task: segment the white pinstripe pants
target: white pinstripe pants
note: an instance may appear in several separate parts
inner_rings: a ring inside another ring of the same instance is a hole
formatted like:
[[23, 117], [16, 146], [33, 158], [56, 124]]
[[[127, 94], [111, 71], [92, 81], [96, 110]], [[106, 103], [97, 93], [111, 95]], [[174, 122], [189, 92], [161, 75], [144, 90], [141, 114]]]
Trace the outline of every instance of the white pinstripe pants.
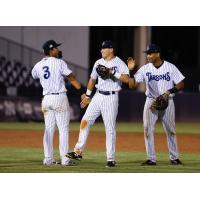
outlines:
[[45, 164], [49, 164], [53, 162], [54, 161], [53, 140], [55, 130], [56, 126], [56, 124], [59, 130], [59, 151], [61, 160], [61, 164], [64, 165], [68, 164], [69, 160], [66, 156], [65, 158], [66, 153], [68, 153], [69, 144], [69, 127], [70, 115], [68, 98], [67, 98], [66, 94], [61, 94], [57, 95], [45, 95], [42, 101], [42, 109], [44, 116], [45, 124], [45, 128], [43, 140], [44, 150], [44, 159], [43, 163]]
[[159, 117], [161, 121], [165, 132], [167, 137], [167, 141], [170, 159], [173, 160], [178, 158], [178, 150], [176, 138], [175, 123], [175, 108], [174, 104], [173, 99], [169, 99], [169, 104], [166, 110], [164, 111], [152, 111], [150, 108], [153, 99], [147, 97], [146, 100], [144, 107], [143, 117], [144, 133], [145, 144], [146, 148], [147, 156], [149, 160], [156, 161], [156, 155], [154, 145], [154, 132], [156, 121], [157, 121]]
[[90, 128], [98, 117], [102, 114], [103, 121], [105, 126], [106, 134], [106, 149], [107, 161], [113, 161], [115, 160], [115, 156], [116, 136], [116, 131], [115, 127], [116, 123], [116, 119], [118, 112], [118, 91], [116, 94], [106, 95], [101, 94], [97, 92], [96, 92], [84, 115], [82, 119], [87, 121], [87, 125], [84, 129], [80, 129], [78, 142], [75, 146], [75, 150], [83, 151], [89, 134]]

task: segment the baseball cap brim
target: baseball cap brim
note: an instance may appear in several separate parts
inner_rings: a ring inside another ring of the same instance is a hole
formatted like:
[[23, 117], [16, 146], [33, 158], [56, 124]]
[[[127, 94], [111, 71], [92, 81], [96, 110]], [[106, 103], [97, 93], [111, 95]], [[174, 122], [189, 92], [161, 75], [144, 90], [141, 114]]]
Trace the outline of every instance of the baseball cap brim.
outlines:
[[60, 46], [62, 43], [58, 43], [57, 45], [56, 43], [56, 47]]
[[142, 52], [144, 53], [159, 53], [160, 51], [147, 50], [145, 51]]
[[160, 53], [160, 51], [158, 50], [145, 50], [147, 51], [143, 51], [143, 53], [148, 53], [146, 54], [153, 53]]
[[144, 53], [148, 53], [146, 54], [151, 53], [160, 53], [160, 47], [159, 46], [154, 44], [150, 44], [147, 48], [147, 49], [142, 52]]

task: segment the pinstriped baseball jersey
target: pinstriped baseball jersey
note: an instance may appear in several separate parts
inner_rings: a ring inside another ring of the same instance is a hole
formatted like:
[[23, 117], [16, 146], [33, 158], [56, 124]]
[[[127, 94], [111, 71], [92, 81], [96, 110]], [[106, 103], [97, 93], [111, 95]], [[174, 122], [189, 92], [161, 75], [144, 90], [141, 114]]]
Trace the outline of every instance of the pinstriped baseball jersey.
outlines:
[[166, 91], [174, 87], [174, 84], [176, 84], [180, 82], [185, 78], [182, 74], [177, 68], [176, 66], [166, 61], [164, 61], [162, 65], [158, 68], [157, 68], [151, 63], [149, 63], [141, 67], [137, 72], [134, 77], [135, 77], [136, 82], [145, 82], [146, 84], [146, 96], [150, 97], [151, 98], [155, 98], [162, 94]]
[[141, 67], [134, 76], [137, 83], [138, 82], [146, 82], [146, 91], [145, 93], [147, 97], [144, 107], [143, 116], [144, 133], [145, 137], [145, 143], [148, 160], [156, 162], [156, 155], [154, 145], [154, 133], [155, 125], [158, 119], [160, 119], [163, 125], [164, 130], [166, 134], [170, 160], [175, 160], [179, 158], [177, 143], [176, 139], [175, 122], [175, 109], [173, 99], [174, 94], [170, 94], [169, 103], [168, 107], [164, 111], [152, 110], [151, 105], [155, 98], [161, 95], [170, 89], [174, 87], [174, 85], [179, 83], [184, 80], [185, 77], [183, 75], [177, 68], [176, 66], [164, 60], [163, 63], [159, 68], [156, 68], [151, 62]]
[[114, 81], [110, 79], [104, 80], [97, 74], [96, 69], [97, 65], [99, 65], [100, 64], [105, 66], [110, 69], [115, 70], [120, 73], [125, 74], [129, 74], [129, 70], [127, 66], [120, 58], [116, 56], [116, 57], [111, 60], [107, 61], [106, 60], [102, 58], [96, 61], [93, 68], [92, 72], [90, 76], [93, 79], [97, 79], [98, 77], [98, 84], [95, 85], [95, 86], [98, 90], [105, 91], [120, 91], [121, 89], [121, 81], [117, 80], [114, 83]]
[[[115, 161], [115, 157], [116, 135], [116, 131], [115, 127], [116, 123], [116, 119], [118, 112], [118, 102], [119, 98], [118, 93], [121, 89], [121, 82], [118, 80], [114, 81], [110, 79], [103, 80], [97, 73], [96, 70], [97, 65], [100, 64], [105, 66], [122, 74], [129, 74], [129, 70], [126, 64], [118, 57], [114, 57], [114, 58], [108, 61], [102, 58], [96, 61], [95, 63], [90, 77], [95, 80], [98, 79], [98, 84], [96, 84], [97, 91], [93, 97], [82, 119], [88, 122], [85, 128], [80, 129], [78, 142], [75, 146], [74, 151], [77, 152], [81, 152], [84, 150], [89, 133], [90, 127], [101, 114], [102, 116], [106, 131], [106, 149], [107, 161]], [[106, 93], [101, 93], [101, 91], [108, 92]], [[112, 91], [115, 93], [108, 93]]]
[[54, 57], [46, 57], [36, 64], [32, 70], [32, 75], [34, 79], [39, 78], [41, 84], [43, 88], [43, 93], [44, 97], [42, 101], [42, 111], [44, 115], [45, 124], [45, 128], [43, 140], [44, 150], [44, 157], [43, 164], [48, 165], [52, 164], [54, 162], [53, 139], [55, 131], [56, 124], [59, 130], [59, 148], [61, 164], [64, 165], [68, 165], [70, 160], [65, 156], [67, 152], [68, 154], [69, 143], [68, 139], [69, 131], [70, 111], [68, 99], [66, 93], [65, 83], [64, 80], [64, 76], [67, 76], [73, 72], [68, 68], [66, 63], [62, 60]]
[[68, 68], [68, 67], [66, 63], [62, 60], [54, 57], [45, 57], [39, 62], [35, 65], [32, 71], [32, 75], [34, 79], [40, 78], [40, 82], [43, 88], [43, 95], [54, 93], [59, 93], [66, 92], [65, 84], [63, 75], [66, 76], [73, 72]]

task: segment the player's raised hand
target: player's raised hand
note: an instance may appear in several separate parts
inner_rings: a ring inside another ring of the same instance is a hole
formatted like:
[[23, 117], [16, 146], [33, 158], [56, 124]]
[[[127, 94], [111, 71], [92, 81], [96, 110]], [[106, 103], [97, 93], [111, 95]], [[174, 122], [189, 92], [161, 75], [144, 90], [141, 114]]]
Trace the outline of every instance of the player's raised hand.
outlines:
[[[91, 101], [90, 97], [89, 97], [85, 95], [85, 96], [82, 100], [80, 104], [81, 109], [82, 108], [85, 108]], [[81, 96], [81, 98], [82, 98], [82, 97]]]
[[81, 97], [81, 102], [86, 96], [86, 94], [82, 94]]
[[133, 70], [135, 68], [136, 64], [135, 60], [131, 57], [128, 57], [127, 62], [127, 63], [129, 70]]

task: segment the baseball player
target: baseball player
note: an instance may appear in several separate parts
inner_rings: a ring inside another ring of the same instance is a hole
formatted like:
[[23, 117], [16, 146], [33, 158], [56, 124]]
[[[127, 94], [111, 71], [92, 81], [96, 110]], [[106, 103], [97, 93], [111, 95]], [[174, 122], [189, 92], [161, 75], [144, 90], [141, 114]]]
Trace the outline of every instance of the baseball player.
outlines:
[[[150, 44], [144, 52], [147, 56], [148, 64], [144, 65], [138, 70], [134, 76], [134, 78], [129, 80], [129, 87], [133, 88], [137, 87], [138, 83], [145, 82], [146, 86], [146, 101], [144, 107], [143, 115], [144, 135], [146, 149], [147, 155], [147, 160], [141, 165], [156, 165], [156, 156], [154, 146], [154, 131], [156, 122], [159, 117], [163, 125], [164, 130], [166, 134], [169, 152], [170, 163], [174, 165], [179, 165], [183, 163], [179, 159], [176, 137], [175, 124], [175, 110], [173, 98], [176, 92], [180, 91], [184, 88], [184, 84], [183, 80], [185, 78], [175, 65], [161, 59], [161, 52], [160, 47], [154, 44]], [[131, 71], [135, 67], [135, 62], [132, 58], [128, 58], [128, 66]], [[164, 99], [167, 103], [163, 108], [159, 105], [161, 100], [159, 99]]]
[[[115, 129], [117, 113], [118, 113], [118, 94], [121, 89], [121, 81], [117, 75], [118, 73], [122, 74], [122, 78], [128, 82], [129, 76], [129, 70], [127, 66], [120, 58], [116, 56], [114, 47], [112, 42], [108, 40], [103, 42], [101, 52], [102, 58], [96, 61], [93, 68], [87, 87], [86, 97], [81, 101], [81, 107], [84, 108], [90, 101], [90, 103], [81, 121], [78, 141], [75, 146], [74, 151], [67, 154], [66, 156], [73, 159], [81, 159], [83, 151], [84, 150], [91, 126], [100, 115], [102, 115], [103, 121], [105, 126], [106, 134], [106, 150], [107, 160], [106, 167], [115, 167], [116, 163], [115, 158], [116, 134], [116, 129]], [[98, 69], [102, 67], [102, 66], [109, 70], [113, 77], [105, 77], [98, 73]], [[94, 87], [97, 79], [98, 79], [98, 83], [96, 85], [96, 93], [91, 100], [91, 94]]]
[[50, 40], [44, 43], [43, 48], [45, 56], [42, 60], [37, 63], [32, 70], [32, 77], [35, 79], [39, 79], [43, 89], [42, 111], [44, 115], [45, 125], [44, 135], [43, 139], [44, 151], [44, 156], [43, 165], [49, 165], [56, 164], [53, 153], [53, 139], [56, 126], [57, 125], [59, 132], [59, 149], [60, 155], [61, 165], [71, 165], [70, 159], [65, 156], [68, 151], [68, 135], [69, 131], [70, 111], [68, 99], [66, 93], [65, 83], [64, 78], [66, 77], [71, 83], [81, 94], [83, 90], [80, 84], [76, 79], [72, 72], [68, 67], [64, 60], [62, 60], [62, 52], [57, 48], [62, 44], [57, 44], [54, 40]]

